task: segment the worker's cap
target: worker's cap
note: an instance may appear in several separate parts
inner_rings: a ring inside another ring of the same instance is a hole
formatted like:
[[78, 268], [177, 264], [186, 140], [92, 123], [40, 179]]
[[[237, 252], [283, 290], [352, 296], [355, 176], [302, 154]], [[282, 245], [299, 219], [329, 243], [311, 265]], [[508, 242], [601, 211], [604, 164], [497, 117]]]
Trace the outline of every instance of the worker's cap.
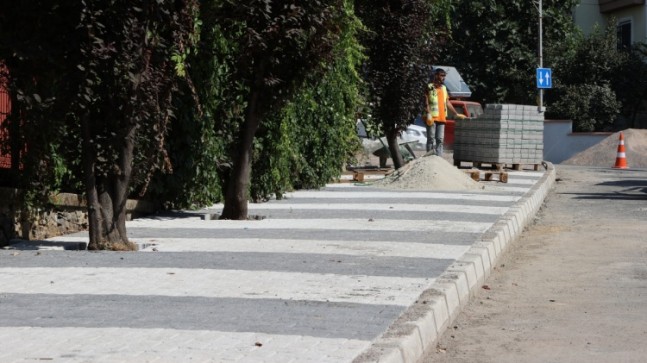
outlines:
[[440, 68], [436, 68], [434, 72], [436, 74], [446, 74], [446, 71], [444, 69]]

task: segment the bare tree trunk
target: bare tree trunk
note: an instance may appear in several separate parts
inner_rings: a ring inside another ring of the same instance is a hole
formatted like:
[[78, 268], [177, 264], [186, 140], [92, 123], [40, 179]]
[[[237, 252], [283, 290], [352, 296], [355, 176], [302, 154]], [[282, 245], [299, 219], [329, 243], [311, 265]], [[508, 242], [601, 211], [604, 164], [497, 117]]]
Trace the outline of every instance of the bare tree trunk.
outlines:
[[248, 106], [248, 110], [246, 114], [246, 118], [240, 130], [239, 154], [235, 157], [225, 192], [224, 199], [224, 206], [221, 219], [243, 220], [247, 218], [248, 214], [248, 194], [250, 182], [251, 168], [251, 159], [254, 135], [260, 124], [260, 119], [255, 110], [258, 98], [258, 93], [254, 92], [251, 96], [251, 100]]
[[[249, 140], [241, 141], [239, 154], [234, 161], [225, 193], [224, 198], [224, 207], [220, 219], [245, 220], [248, 215], [248, 192], [250, 180], [251, 168], [251, 147], [253, 138], [249, 138]], [[245, 122], [245, 129], [249, 130], [248, 122]], [[249, 132], [243, 132], [246, 134]]]
[[397, 139], [399, 132], [395, 128], [387, 130], [385, 135], [387, 140], [389, 150], [393, 163], [395, 169], [398, 169], [404, 166], [404, 162]]
[[130, 250], [136, 250], [137, 246], [128, 240], [125, 226], [126, 218], [126, 205], [128, 190], [128, 183], [132, 173], [132, 166], [135, 128], [131, 129], [127, 137], [118, 163], [121, 169], [121, 174], [107, 177], [100, 177], [96, 174], [95, 163], [95, 151], [90, 142], [91, 138], [90, 126], [86, 116], [83, 121], [83, 166], [85, 174], [89, 229], [89, 250], [113, 250], [117, 251]]
[[267, 59], [262, 58], [254, 63], [258, 64], [255, 74], [255, 78], [254, 83], [251, 89], [245, 113], [245, 120], [239, 131], [239, 141], [238, 146], [239, 154], [234, 158], [231, 172], [227, 181], [224, 199], [224, 206], [220, 219], [245, 220], [248, 216], [248, 208], [249, 190], [251, 171], [251, 161], [253, 142], [256, 132], [259, 127], [261, 119], [260, 113], [260, 97], [262, 97]]

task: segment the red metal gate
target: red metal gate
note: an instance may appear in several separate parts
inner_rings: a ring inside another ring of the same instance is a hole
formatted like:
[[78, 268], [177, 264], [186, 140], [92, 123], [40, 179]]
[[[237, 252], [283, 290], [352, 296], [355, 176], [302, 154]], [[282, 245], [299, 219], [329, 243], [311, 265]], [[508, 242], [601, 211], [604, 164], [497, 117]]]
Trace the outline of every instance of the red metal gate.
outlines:
[[[7, 131], [4, 127], [3, 123], [4, 123], [10, 111], [11, 107], [10, 98], [9, 94], [7, 90], [6, 79], [0, 76], [0, 141], [6, 140], [8, 136]], [[11, 154], [9, 153], [4, 154], [0, 148], [0, 168], [11, 168]], [[0, 63], [0, 74], [6, 74], [6, 67]]]

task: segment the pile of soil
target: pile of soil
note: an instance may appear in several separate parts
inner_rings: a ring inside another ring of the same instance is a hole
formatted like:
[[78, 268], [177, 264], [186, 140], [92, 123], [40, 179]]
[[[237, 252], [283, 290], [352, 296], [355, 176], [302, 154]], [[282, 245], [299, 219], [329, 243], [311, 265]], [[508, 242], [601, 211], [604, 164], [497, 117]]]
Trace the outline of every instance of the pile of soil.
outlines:
[[484, 186], [470, 178], [465, 172], [460, 170], [443, 158], [435, 155], [427, 155], [413, 160], [403, 167], [397, 170], [392, 174], [373, 183], [372, 186], [390, 189], [423, 190], [460, 190], [483, 189]]
[[[611, 135], [595, 145], [585, 150], [562, 162], [561, 164], [571, 165], [588, 166], [611, 167], [615, 165], [619, 141], [619, 132]], [[641, 129], [627, 129], [623, 131], [627, 163], [629, 168], [639, 168], [637, 169], [647, 168], [647, 130]]]

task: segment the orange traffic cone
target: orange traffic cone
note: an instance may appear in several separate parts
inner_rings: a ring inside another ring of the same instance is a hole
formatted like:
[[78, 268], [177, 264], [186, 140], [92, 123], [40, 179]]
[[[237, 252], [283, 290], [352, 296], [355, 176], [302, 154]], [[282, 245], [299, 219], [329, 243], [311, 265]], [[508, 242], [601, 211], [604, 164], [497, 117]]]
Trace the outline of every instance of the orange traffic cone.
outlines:
[[620, 132], [619, 137], [619, 142], [617, 150], [617, 156], [615, 164], [613, 167], [614, 168], [620, 169], [624, 169], [628, 168], [626, 157], [624, 141], [624, 137], [622, 132]]

